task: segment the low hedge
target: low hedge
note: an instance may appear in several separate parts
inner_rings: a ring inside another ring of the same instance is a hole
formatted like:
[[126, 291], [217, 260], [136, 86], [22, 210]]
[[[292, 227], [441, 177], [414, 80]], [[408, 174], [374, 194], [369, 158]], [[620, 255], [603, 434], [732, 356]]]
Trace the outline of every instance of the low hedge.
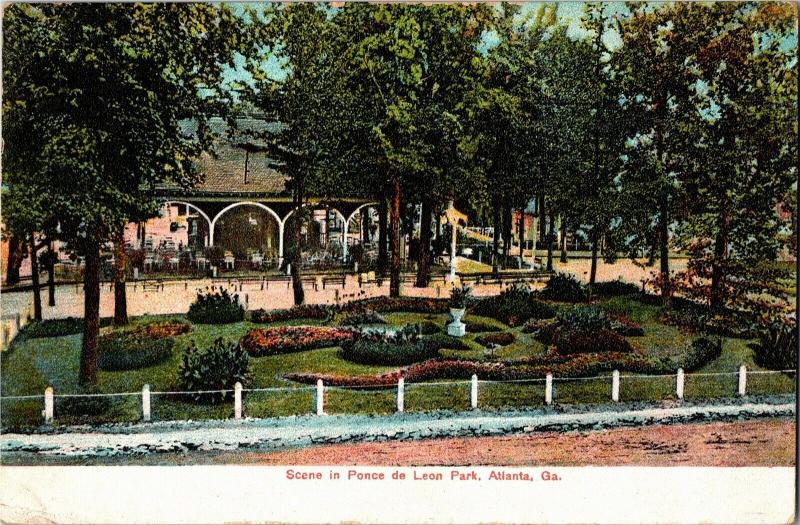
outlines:
[[100, 337], [98, 346], [97, 367], [101, 370], [109, 371], [130, 370], [153, 366], [170, 358], [174, 347], [174, 340], [170, 338], [142, 337], [135, 333], [115, 332]]
[[395, 311], [400, 311], [420, 313], [445, 313], [449, 311], [449, 299], [441, 299], [418, 297], [390, 297], [382, 296], [378, 297], [351, 301], [338, 306], [338, 310], [345, 313], [369, 310], [380, 313]]
[[24, 327], [21, 334], [28, 338], [38, 338], [57, 337], [82, 333], [83, 329], [83, 319], [70, 317], [63, 319], [58, 319], [38, 321], [33, 321]]
[[510, 332], [500, 332], [496, 333], [491, 333], [479, 336], [474, 340], [484, 346], [496, 345], [501, 346], [505, 346], [511, 344], [516, 341], [516, 337], [514, 333]]
[[259, 309], [251, 312], [250, 317], [252, 322], [257, 323], [269, 323], [300, 319], [313, 319], [330, 320], [334, 314], [333, 308], [327, 305], [300, 305], [287, 309], [269, 310]]
[[425, 320], [417, 324], [418, 328], [421, 335], [432, 335], [441, 333], [442, 329], [439, 325], [432, 321], [428, 320]]
[[402, 366], [434, 358], [439, 356], [439, 348], [433, 344], [427, 344], [423, 341], [396, 343], [392, 341], [384, 340], [377, 341], [368, 339], [362, 339], [343, 346], [339, 354], [343, 359], [356, 363], [368, 365], [397, 366]]
[[557, 330], [553, 337], [553, 343], [557, 352], [562, 355], [586, 353], [603, 353], [607, 352], [628, 353], [634, 350], [633, 346], [622, 336], [610, 330], [605, 329], [597, 330], [582, 330], [570, 329], [562, 327]]
[[464, 342], [463, 339], [443, 333], [439, 333], [424, 337], [423, 339], [424, 343], [435, 347], [440, 350], [442, 349], [459, 350], [469, 350], [472, 348]]
[[641, 290], [637, 285], [617, 279], [617, 280], [597, 282], [592, 286], [592, 294], [605, 297], [624, 296], [637, 294], [641, 294]]
[[204, 292], [198, 292], [196, 299], [190, 306], [187, 315], [188, 319], [194, 323], [205, 324], [227, 324], [243, 321], [245, 312], [243, 307], [238, 300], [238, 295], [230, 295], [226, 289], [212, 287]]
[[496, 325], [482, 320], [476, 319], [470, 319], [468, 318], [463, 321], [465, 325], [466, 332], [471, 333], [494, 332], [498, 332], [502, 330], [502, 328]]
[[796, 322], [775, 321], [769, 324], [759, 327], [758, 334], [758, 340], [750, 345], [754, 352], [754, 360], [757, 365], [771, 370], [788, 370], [797, 369], [798, 349], [798, 327]]
[[353, 331], [348, 329], [330, 327], [310, 326], [283, 326], [271, 328], [253, 329], [243, 336], [240, 343], [245, 351], [253, 357], [284, 354], [321, 348], [339, 346], [353, 337]]

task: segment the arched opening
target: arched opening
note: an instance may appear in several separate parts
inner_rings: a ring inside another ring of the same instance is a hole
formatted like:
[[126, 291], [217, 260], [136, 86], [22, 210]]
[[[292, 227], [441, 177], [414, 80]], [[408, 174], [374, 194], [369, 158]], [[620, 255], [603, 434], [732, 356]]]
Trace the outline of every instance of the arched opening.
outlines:
[[274, 211], [262, 205], [255, 203], [237, 203], [222, 210], [215, 218], [213, 222], [213, 245], [217, 251], [221, 251], [221, 257], [226, 258], [225, 267], [230, 269], [232, 256], [237, 266], [259, 266], [279, 257], [280, 245], [280, 224]]
[[294, 236], [296, 221], [300, 221], [300, 248], [303, 265], [309, 267], [328, 267], [340, 264], [347, 256], [347, 225], [344, 217], [336, 208], [321, 206], [304, 206], [297, 210], [291, 210], [284, 219], [285, 255], [288, 259], [296, 248], [296, 244]]
[[377, 249], [379, 237], [379, 218], [377, 208], [377, 203], [367, 203], [356, 208], [348, 217], [346, 242], [348, 247], [349, 261], [350, 261], [365, 269], [371, 266], [377, 258]]

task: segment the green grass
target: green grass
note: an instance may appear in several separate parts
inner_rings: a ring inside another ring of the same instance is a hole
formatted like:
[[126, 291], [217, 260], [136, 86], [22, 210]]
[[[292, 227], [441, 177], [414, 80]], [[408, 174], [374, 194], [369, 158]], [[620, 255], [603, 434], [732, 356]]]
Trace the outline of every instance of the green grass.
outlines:
[[[244, 413], [252, 418], [312, 413], [315, 405], [313, 388], [284, 380], [282, 376], [289, 372], [310, 372], [353, 376], [387, 372], [394, 368], [354, 364], [339, 357], [337, 347], [250, 359], [251, 388], [279, 388], [284, 390], [245, 393]], [[2, 379], [0, 386], [3, 396], [41, 395], [47, 385], [53, 385], [57, 394], [80, 392], [77, 383], [81, 340], [80, 334], [55, 337], [18, 339], [2, 357]], [[319, 325], [320, 320], [296, 320], [287, 323], [261, 324], [246, 322], [223, 325], [194, 325], [189, 333], [177, 337], [175, 350], [169, 360], [143, 369], [111, 372], [99, 371], [97, 389], [101, 392], [139, 392], [146, 382], [154, 392], [176, 390], [177, 371], [183, 349], [193, 340], [201, 347], [208, 346], [219, 336], [237, 340], [250, 329], [281, 325]], [[609, 312], [623, 314], [644, 326], [646, 336], [629, 338], [646, 356], [677, 356], [697, 335], [658, 322], [659, 307], [643, 304], [631, 298], [617, 297], [599, 304]], [[405, 408], [409, 411], [469, 409], [469, 385], [463, 382], [451, 384], [406, 384]], [[392, 413], [396, 407], [395, 390], [327, 389], [324, 409], [328, 413]], [[521, 383], [498, 383], [482, 381], [480, 385], [479, 408], [488, 410], [542, 405], [544, 401], [544, 383], [540, 381]], [[516, 334], [517, 341], [490, 354], [474, 340], [480, 334], [468, 334], [464, 339], [470, 350], [441, 350], [442, 356], [451, 358], [507, 361], [544, 353], [547, 349], [519, 328], [511, 329], [500, 323], [501, 327]], [[232, 416], [232, 403], [210, 406], [196, 404], [179, 395], [154, 394], [152, 398], [153, 418], [157, 420], [225, 418]], [[611, 375], [597, 379], [571, 380], [556, 378], [554, 396], [557, 403], [604, 403], [610, 401]], [[656, 401], [675, 397], [674, 377], [627, 377], [635, 374], [622, 371], [620, 401]], [[754, 364], [749, 341], [729, 338], [723, 340], [722, 355], [696, 372], [703, 374], [734, 373], [743, 362], [751, 370], [762, 370]], [[686, 375], [685, 399], [700, 399], [733, 396], [737, 387], [737, 375]], [[80, 418], [56, 414], [58, 423], [137, 421], [140, 417], [140, 397], [113, 397], [110, 408], [99, 416]], [[42, 400], [4, 400], [1, 408], [3, 428], [38, 425], [41, 421]], [[749, 374], [748, 394], [795, 393], [794, 378], [781, 374]], [[449, 315], [395, 312], [383, 314], [389, 325], [398, 327], [427, 320], [445, 328]], [[134, 325], [165, 317], [147, 316], [133, 320]], [[479, 318], [492, 324], [499, 322], [486, 318]]]

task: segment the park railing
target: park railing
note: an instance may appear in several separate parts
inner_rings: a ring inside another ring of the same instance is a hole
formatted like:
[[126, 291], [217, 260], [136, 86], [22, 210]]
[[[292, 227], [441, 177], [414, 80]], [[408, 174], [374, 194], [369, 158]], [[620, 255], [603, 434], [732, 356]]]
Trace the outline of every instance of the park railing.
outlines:
[[[42, 410], [37, 422], [25, 421], [29, 425], [38, 423], [53, 424], [58, 418], [61, 423], [86, 422], [86, 414], [75, 414], [75, 407], [84, 406], [91, 413], [100, 399], [121, 401], [112, 408], [105, 406], [90, 422], [153, 421], [156, 414], [159, 420], [190, 420], [252, 417], [259, 418], [306, 414], [344, 414], [447, 410], [504, 410], [548, 406], [556, 403], [586, 405], [625, 402], [646, 402], [696, 400], [763, 395], [796, 394], [796, 370], [749, 370], [743, 365], [736, 371], [686, 373], [680, 368], [673, 374], [654, 375], [626, 374], [614, 371], [609, 375], [585, 377], [560, 377], [549, 374], [542, 378], [507, 380], [480, 380], [474, 375], [468, 380], [408, 383], [401, 377], [395, 385], [370, 386], [358, 385], [325, 385], [321, 379], [313, 386], [294, 386], [263, 388], [245, 388], [238, 382], [233, 389], [190, 391], [153, 391], [145, 384], [141, 391], [91, 394], [57, 393], [49, 386], [42, 394], [0, 397], [3, 411], [15, 412], [8, 403], [28, 403], [26, 414], [31, 417], [37, 405]], [[222, 403], [207, 405], [196, 402], [199, 395], [216, 395], [221, 397]], [[4, 427], [20, 425], [20, 421], [13, 422], [4, 417]], [[69, 413], [60, 418], [59, 403]], [[65, 403], [71, 403], [68, 411]]]

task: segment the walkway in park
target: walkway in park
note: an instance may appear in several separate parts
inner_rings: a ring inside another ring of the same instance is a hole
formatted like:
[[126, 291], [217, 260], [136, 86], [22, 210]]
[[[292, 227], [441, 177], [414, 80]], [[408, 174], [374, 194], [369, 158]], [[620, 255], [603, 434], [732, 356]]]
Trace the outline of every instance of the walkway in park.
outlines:
[[[178, 280], [164, 282], [163, 289], [143, 288], [143, 284], [128, 283], [128, 314], [133, 315], [186, 313], [198, 290], [213, 285], [212, 280]], [[346, 278], [345, 286], [329, 285], [316, 291], [310, 286], [306, 286], [306, 302], [310, 304], [335, 304], [337, 300], [342, 301], [388, 295], [389, 291], [388, 279], [383, 281], [382, 286], [375, 284], [359, 287], [357, 276], [351, 275]], [[239, 293], [249, 309], [271, 309], [288, 308], [292, 306], [293, 296], [286, 283], [273, 282], [263, 289], [260, 282], [247, 283]], [[43, 306], [43, 318], [48, 319], [83, 316], [83, 294], [80, 285], [63, 285], [56, 288], [56, 307], [47, 307], [47, 290], [42, 290]], [[649, 277], [654, 268], [640, 268], [626, 259], [613, 264], [598, 264], [597, 281], [620, 279], [637, 284]], [[14, 313], [26, 311], [31, 302], [31, 292], [14, 292], [2, 294], [2, 310], [3, 318], [13, 317]], [[421, 297], [448, 297], [450, 287], [439, 282], [421, 290], [409, 284], [401, 288], [401, 295]], [[556, 270], [571, 273], [588, 282], [589, 259], [575, 259], [566, 264], [556, 263]], [[107, 282], [101, 289], [101, 317], [112, 317], [114, 300], [113, 288]], [[500, 285], [478, 285], [473, 288], [476, 295], [490, 295], [499, 293]], [[685, 260], [677, 260], [673, 265], [676, 270], [685, 269]]]
[[244, 449], [273, 450], [324, 444], [421, 440], [425, 439], [496, 436], [551, 431], [597, 430], [620, 427], [637, 427], [658, 424], [676, 424], [763, 418], [793, 418], [795, 414], [794, 396], [773, 396], [768, 398], [720, 400], [715, 404], [691, 403], [663, 403], [658, 405], [637, 403], [594, 406], [589, 413], [585, 407], [554, 407], [508, 412], [451, 412], [374, 415], [297, 416], [284, 418], [142, 423], [107, 425], [92, 427], [59, 427], [56, 433], [3, 434], [0, 440], [0, 452], [5, 455], [21, 452], [34, 452], [42, 458], [72, 456], [125, 456], [158, 453], [227, 451]]

